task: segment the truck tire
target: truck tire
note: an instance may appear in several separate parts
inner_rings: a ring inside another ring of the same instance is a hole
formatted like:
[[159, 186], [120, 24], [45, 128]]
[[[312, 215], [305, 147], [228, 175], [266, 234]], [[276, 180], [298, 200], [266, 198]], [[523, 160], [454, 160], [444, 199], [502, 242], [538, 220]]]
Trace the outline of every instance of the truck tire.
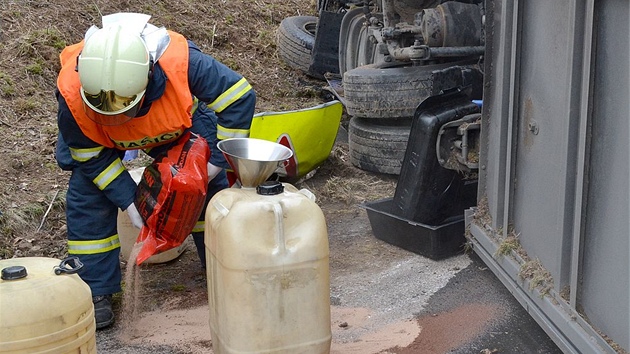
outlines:
[[345, 72], [343, 79], [345, 105], [348, 115], [366, 118], [397, 118], [412, 117], [418, 105], [427, 98], [441, 91], [435, 88], [432, 78], [432, 71], [441, 70], [459, 64], [455, 63], [434, 64], [419, 66], [396, 64], [382, 63], [361, 66]]
[[315, 41], [315, 35], [317, 24], [317, 17], [311, 16], [291, 16], [282, 20], [277, 31], [276, 40], [279, 56], [283, 59], [288, 66], [302, 71], [306, 73], [309, 69], [311, 61], [311, 54]]
[[406, 149], [411, 127], [411, 119], [389, 119], [385, 120], [367, 119], [352, 117], [349, 123], [349, 129], [348, 136], [350, 161], [356, 167], [367, 171], [394, 175], [398, 175], [400, 172]]

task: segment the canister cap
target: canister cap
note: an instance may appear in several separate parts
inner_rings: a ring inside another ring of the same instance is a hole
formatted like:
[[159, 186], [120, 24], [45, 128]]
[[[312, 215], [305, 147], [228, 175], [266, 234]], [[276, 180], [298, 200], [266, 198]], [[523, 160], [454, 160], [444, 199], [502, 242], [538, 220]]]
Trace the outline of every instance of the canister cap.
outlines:
[[11, 266], [9, 267], [3, 268], [1, 272], [1, 279], [4, 280], [14, 280], [23, 278], [27, 276], [27, 271], [25, 267], [23, 266]]
[[284, 189], [284, 187], [281, 182], [275, 181], [266, 181], [261, 184], [257, 186], [257, 193], [261, 195], [275, 195], [283, 193]]

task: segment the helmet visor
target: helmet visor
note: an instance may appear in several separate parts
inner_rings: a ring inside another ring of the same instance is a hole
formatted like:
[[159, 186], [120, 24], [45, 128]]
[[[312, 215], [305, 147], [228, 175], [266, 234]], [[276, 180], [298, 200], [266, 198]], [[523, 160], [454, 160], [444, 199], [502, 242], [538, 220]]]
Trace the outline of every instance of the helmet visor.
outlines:
[[90, 94], [81, 89], [81, 93], [84, 103], [84, 109], [87, 116], [98, 124], [107, 125], [120, 125], [134, 118], [141, 107], [144, 95], [144, 91], [137, 95], [129, 96], [122, 96], [118, 95], [113, 91], [102, 91], [97, 94]]
[[129, 97], [121, 96], [117, 95], [114, 91], [102, 91], [95, 95], [90, 94], [86, 92], [85, 95], [86, 100], [90, 103], [90, 105], [102, 111], [115, 114], [119, 112], [123, 111], [136, 99], [137, 95], [134, 95]]

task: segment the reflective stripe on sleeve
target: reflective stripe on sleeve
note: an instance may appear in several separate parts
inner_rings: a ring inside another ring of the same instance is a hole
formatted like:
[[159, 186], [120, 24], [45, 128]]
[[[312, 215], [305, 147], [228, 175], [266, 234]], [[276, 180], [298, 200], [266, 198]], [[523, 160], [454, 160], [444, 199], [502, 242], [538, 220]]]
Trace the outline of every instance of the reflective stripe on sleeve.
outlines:
[[81, 162], [87, 161], [98, 156], [104, 147], [100, 146], [98, 147], [81, 149], [69, 147], [71, 157], [75, 160]]
[[101, 190], [103, 190], [117, 177], [122, 173], [125, 169], [120, 158], [117, 158], [104, 170], [93, 180], [94, 184]]
[[248, 82], [244, 77], [217, 98], [215, 101], [208, 105], [208, 107], [218, 113], [219, 113], [252, 89], [251, 85]]
[[199, 101], [197, 97], [193, 97], [193, 104], [191, 110], [191, 115], [193, 115], [197, 109], [198, 107]]
[[204, 232], [205, 230], [205, 221], [201, 220], [203, 221], [197, 221], [197, 222], [193, 228], [191, 232], [195, 233], [198, 232]]
[[249, 137], [249, 129], [232, 129], [226, 128], [218, 124], [217, 125], [217, 139], [222, 140], [230, 138], [245, 138]]
[[107, 252], [120, 247], [120, 242], [118, 234], [104, 239], [98, 240], [83, 241], [73, 240], [68, 240], [68, 254], [95, 254]]

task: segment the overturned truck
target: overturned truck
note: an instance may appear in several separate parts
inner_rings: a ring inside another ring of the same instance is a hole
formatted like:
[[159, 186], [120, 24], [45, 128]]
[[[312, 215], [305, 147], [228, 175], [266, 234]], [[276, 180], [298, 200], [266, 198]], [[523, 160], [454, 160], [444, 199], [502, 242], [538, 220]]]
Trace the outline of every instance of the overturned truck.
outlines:
[[[424, 186], [440, 187], [435, 171], [454, 170], [465, 180], [477, 182], [474, 205], [458, 204], [465, 217], [466, 241], [561, 349], [565, 353], [627, 353], [630, 349], [630, 199], [628, 135], [630, 118], [629, 93], [629, 4], [626, 0], [542, 1], [487, 0], [483, 1], [426, 1], [400, 0], [350, 1], [320, 0], [318, 17], [301, 16], [287, 19], [279, 28], [278, 50], [288, 63], [316, 78], [326, 79], [352, 118], [348, 124], [351, 161], [359, 168], [381, 173], [398, 174], [411, 192], [393, 198], [391, 210], [411, 221], [428, 216], [435, 209], [422, 203]], [[430, 143], [414, 141], [420, 136], [409, 135], [413, 124], [434, 117], [437, 124], [421, 136]], [[455, 97], [463, 103], [443, 109], [437, 98]], [[464, 93], [467, 99], [483, 101], [479, 112], [461, 100]], [[406, 247], [417, 246], [420, 235], [406, 235]], [[455, 113], [446, 121], [439, 119], [446, 112], [459, 112], [463, 106], [466, 112], [464, 119]], [[414, 155], [416, 167], [406, 166]]]
[[348, 125], [351, 162], [356, 166], [368, 171], [399, 175], [412, 121], [418, 104], [428, 97], [456, 87], [472, 87], [472, 99], [480, 99], [483, 79], [480, 68], [483, 62], [484, 46], [484, 3], [480, 1], [394, 1], [345, 1], [323, 0], [318, 3], [319, 16], [294, 16], [283, 20], [278, 31], [278, 48], [280, 56], [290, 65], [316, 78], [326, 79], [336, 95], [343, 103], [351, 119]]

